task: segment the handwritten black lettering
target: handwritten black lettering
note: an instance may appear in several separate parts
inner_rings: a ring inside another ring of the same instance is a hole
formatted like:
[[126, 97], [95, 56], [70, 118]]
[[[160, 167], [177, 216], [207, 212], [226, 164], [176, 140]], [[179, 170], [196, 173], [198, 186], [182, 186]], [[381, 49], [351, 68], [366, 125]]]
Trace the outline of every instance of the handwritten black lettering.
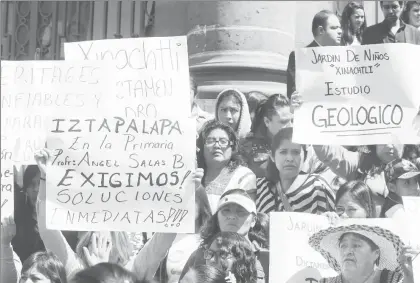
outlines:
[[399, 126], [403, 119], [404, 115], [402, 107], [398, 105], [374, 106], [368, 107], [361, 106], [357, 108], [352, 107], [332, 108], [326, 108], [322, 105], [317, 105], [312, 112], [312, 123], [317, 127], [321, 127], [325, 128], [335, 126], [338, 124], [342, 126], [356, 126], [368, 124], [371, 125], [387, 125]]
[[325, 82], [327, 89], [325, 96], [338, 95], [366, 95], [370, 94], [371, 90], [369, 86], [368, 85], [360, 86], [353, 86], [335, 87], [331, 87], [332, 84], [333, 86], [333, 82]]
[[73, 179], [73, 177], [71, 176], [67, 176], [71, 173], [69, 172], [74, 172], [77, 170], [73, 169], [66, 169], [65, 175], [64, 176], [57, 185], [58, 187], [63, 186], [68, 186], [72, 185], [70, 183], [64, 184], [65, 180], [68, 179]]
[[340, 55], [336, 54], [331, 55], [329, 54], [317, 54], [315, 50], [316, 49], [312, 49], [313, 57], [312, 64], [324, 63], [328, 63], [339, 62], [341, 61]]

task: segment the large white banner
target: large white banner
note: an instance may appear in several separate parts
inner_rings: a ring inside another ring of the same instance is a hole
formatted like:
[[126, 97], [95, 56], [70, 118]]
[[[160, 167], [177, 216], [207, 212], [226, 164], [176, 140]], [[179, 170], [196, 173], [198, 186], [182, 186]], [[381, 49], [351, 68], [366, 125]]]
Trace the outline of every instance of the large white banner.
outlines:
[[309, 144], [357, 145], [401, 143], [401, 144], [420, 144], [420, 97], [418, 88], [420, 53], [420, 46], [405, 44], [381, 44], [383, 45], [304, 48], [296, 51], [296, 81], [297, 89], [303, 97], [304, 102], [301, 108], [296, 110], [294, 118], [294, 135], [293, 140], [298, 143]]
[[135, 119], [115, 117], [98, 117], [93, 116], [89, 119], [79, 119], [57, 118], [53, 120], [48, 136], [48, 147], [54, 151], [52, 162], [47, 169], [47, 210], [46, 214], [47, 228], [51, 229], [83, 231], [129, 231], [194, 233], [195, 207], [193, 173], [195, 166], [195, 124], [193, 118], [173, 119]]
[[34, 157], [34, 152], [39, 149], [45, 147], [47, 117], [57, 114], [61, 116], [72, 115], [76, 113], [79, 117], [101, 111], [106, 112], [106, 106], [103, 101], [112, 86], [108, 78], [109, 73], [105, 69], [106, 63], [101, 62], [47, 61], [2, 61], [1, 68], [1, 132], [2, 140], [14, 141], [11, 149], [13, 162], [24, 164], [35, 164]]
[[190, 98], [188, 54], [187, 40], [185, 36], [173, 37], [137, 38], [125, 39], [114, 39], [65, 43], [65, 60], [88, 60], [109, 61], [114, 67], [109, 71], [112, 75], [111, 81], [117, 89], [110, 91], [110, 98], [114, 98], [113, 103], [115, 114], [132, 118], [148, 118], [180, 116], [188, 117], [191, 112], [191, 103]]

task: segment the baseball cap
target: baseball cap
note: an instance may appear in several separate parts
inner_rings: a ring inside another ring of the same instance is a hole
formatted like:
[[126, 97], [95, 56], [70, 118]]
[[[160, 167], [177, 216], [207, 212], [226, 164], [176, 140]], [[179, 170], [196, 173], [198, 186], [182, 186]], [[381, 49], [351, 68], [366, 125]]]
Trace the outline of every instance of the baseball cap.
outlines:
[[[250, 213], [258, 214], [257, 213], [256, 209], [256, 205], [255, 203], [249, 196], [237, 193], [233, 193], [221, 197], [218, 204], [218, 211], [224, 207], [229, 204], [236, 204], [241, 206]], [[245, 190], [244, 193], [246, 194]]]
[[385, 169], [385, 178], [387, 183], [392, 182], [393, 182], [398, 179], [409, 179], [419, 175], [420, 173], [420, 172], [416, 165], [409, 161], [404, 159], [398, 159], [388, 164], [388, 165]]

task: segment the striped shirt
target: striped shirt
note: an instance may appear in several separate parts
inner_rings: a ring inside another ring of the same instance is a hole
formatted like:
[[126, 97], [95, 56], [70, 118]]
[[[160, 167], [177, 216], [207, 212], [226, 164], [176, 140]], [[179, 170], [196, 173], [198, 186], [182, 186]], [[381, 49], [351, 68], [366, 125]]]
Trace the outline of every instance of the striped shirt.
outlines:
[[[297, 177], [289, 189], [284, 195], [290, 205], [293, 212], [304, 212], [314, 214], [320, 214], [327, 211], [335, 211], [335, 195], [329, 185], [321, 179], [318, 175], [312, 174], [302, 174], [297, 176]], [[287, 211], [280, 197], [277, 192], [276, 184], [267, 180], [266, 178], [259, 178], [257, 181], [257, 199], [256, 203], [258, 212], [266, 213], [278, 211], [280, 212]]]

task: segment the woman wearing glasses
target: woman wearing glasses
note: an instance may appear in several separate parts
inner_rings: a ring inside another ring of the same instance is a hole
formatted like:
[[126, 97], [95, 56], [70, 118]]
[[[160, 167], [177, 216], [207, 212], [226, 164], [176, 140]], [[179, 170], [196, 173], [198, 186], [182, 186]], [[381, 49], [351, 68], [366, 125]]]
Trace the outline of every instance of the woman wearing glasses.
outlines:
[[[252, 250], [252, 254], [255, 255], [256, 277], [258, 283], [264, 283], [266, 276], [260, 261], [259, 257], [261, 249], [268, 249], [268, 236], [265, 229], [262, 226], [257, 215], [255, 203], [245, 191], [240, 189], [233, 189], [223, 194], [220, 199], [217, 211], [207, 222], [201, 229], [201, 240], [200, 247], [191, 255], [184, 268], [180, 278], [180, 281], [190, 269], [203, 264], [209, 264], [211, 260], [222, 263], [218, 258], [214, 259], [209, 256], [213, 254], [218, 250], [215, 240], [220, 232], [225, 232], [236, 233], [242, 236], [250, 246]], [[232, 263], [231, 272], [235, 275], [237, 282], [256, 282], [254, 281], [239, 281], [246, 276], [239, 273], [235, 274], [236, 263]], [[230, 249], [235, 258], [233, 262], [244, 264], [243, 261], [238, 261], [239, 250]], [[226, 271], [229, 271], [230, 263], [227, 258], [223, 261]], [[250, 261], [252, 257], [250, 254], [243, 258], [244, 261]]]
[[231, 189], [236, 188], [242, 189], [248, 192], [251, 196], [255, 195], [256, 189], [256, 178], [253, 172], [245, 166], [238, 152], [238, 139], [233, 129], [229, 126], [214, 120], [205, 124], [201, 132], [197, 141], [197, 160], [198, 172], [201, 172], [202, 177], [201, 182], [207, 193], [212, 211], [215, 212], [219, 198], [225, 192]]

